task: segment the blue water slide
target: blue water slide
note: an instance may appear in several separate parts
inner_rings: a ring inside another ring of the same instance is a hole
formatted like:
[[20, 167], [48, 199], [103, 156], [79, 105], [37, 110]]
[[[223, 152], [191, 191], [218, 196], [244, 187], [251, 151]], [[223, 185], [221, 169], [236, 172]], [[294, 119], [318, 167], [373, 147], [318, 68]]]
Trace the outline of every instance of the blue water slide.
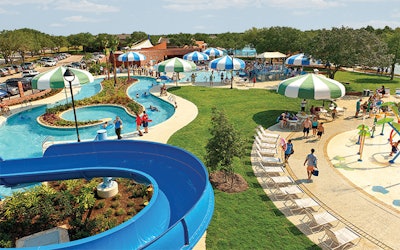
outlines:
[[10, 186], [25, 183], [79, 178], [110, 177], [130, 178], [140, 183], [153, 185], [153, 195], [148, 205], [139, 213], [129, 220], [105, 232], [86, 238], [66, 243], [37, 247], [29, 249], [187, 249], [193, 248], [203, 235], [211, 220], [214, 208], [214, 193], [208, 178], [208, 173], [202, 162], [192, 154], [179, 148], [165, 144], [141, 141], [122, 140], [106, 141], [96, 141], [54, 145], [48, 148], [41, 158], [20, 159], [0, 161], [0, 184]]

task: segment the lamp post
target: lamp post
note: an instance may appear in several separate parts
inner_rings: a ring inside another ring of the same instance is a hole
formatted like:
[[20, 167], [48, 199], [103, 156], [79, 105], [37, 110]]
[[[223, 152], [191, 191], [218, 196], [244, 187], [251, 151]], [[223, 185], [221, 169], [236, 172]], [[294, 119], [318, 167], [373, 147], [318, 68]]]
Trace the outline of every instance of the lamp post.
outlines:
[[231, 78], [231, 84], [230, 89], [233, 89], [233, 79], [234, 65], [234, 61], [233, 63], [234, 57], [234, 51], [231, 49], [228, 54], [231, 56], [232, 61], [232, 65]]
[[75, 75], [68, 67], [63, 76], [65, 80], [69, 82], [69, 86], [71, 94], [71, 98], [73, 110], [74, 116], [75, 125], [77, 137], [77, 141], [80, 142], [80, 138], [78, 129], [78, 125], [77, 120], [75, 107], [74, 103], [74, 99], [72, 87], [72, 82], [73, 82], [75, 78]]

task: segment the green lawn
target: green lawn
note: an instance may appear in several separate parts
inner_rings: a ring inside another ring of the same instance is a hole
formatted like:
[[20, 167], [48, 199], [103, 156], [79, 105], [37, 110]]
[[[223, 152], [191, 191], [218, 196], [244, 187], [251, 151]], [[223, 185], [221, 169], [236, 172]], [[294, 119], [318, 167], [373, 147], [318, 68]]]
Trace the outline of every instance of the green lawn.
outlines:
[[[250, 159], [250, 153], [253, 141], [254, 129], [259, 124], [267, 128], [276, 123], [277, 116], [283, 111], [298, 112], [300, 105], [300, 100], [287, 98], [278, 94], [274, 91], [258, 89], [245, 90], [198, 87], [176, 87], [168, 91], [189, 100], [198, 106], [199, 114], [195, 120], [172, 136], [168, 143], [188, 150], [204, 161], [205, 146], [210, 135], [208, 130], [210, 125], [211, 111], [212, 107], [216, 107], [225, 111], [230, 121], [234, 126], [246, 139], [246, 146], [247, 156], [235, 163], [236, 172], [242, 175], [248, 181], [249, 189], [245, 192], [234, 194], [225, 193], [215, 190], [215, 209], [212, 221], [207, 231], [207, 249], [320, 249], [304, 235], [292, 224], [286, 218], [274, 205], [262, 189], [252, 171]], [[383, 84], [391, 89], [392, 94], [400, 82], [398, 78], [391, 82], [387, 77], [345, 72], [338, 72], [334, 78], [339, 81], [351, 83], [345, 85], [347, 91], [361, 91], [365, 89], [375, 90]], [[321, 101], [310, 101], [309, 104], [317, 104], [321, 105]]]

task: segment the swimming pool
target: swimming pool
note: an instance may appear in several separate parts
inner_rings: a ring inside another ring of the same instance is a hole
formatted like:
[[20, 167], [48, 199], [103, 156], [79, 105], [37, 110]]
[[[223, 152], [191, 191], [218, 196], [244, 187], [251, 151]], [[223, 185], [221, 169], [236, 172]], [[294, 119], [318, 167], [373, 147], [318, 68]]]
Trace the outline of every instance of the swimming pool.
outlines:
[[[27, 110], [13, 115], [0, 127], [0, 136], [1, 140], [0, 145], [1, 158], [6, 159], [29, 158], [42, 156], [42, 144], [45, 139], [50, 136], [56, 141], [76, 141], [76, 135], [75, 128], [59, 129], [44, 127], [37, 123], [36, 118], [45, 112], [46, 106], [55, 106], [54, 105], [45, 105]], [[138, 98], [134, 97], [137, 93], [149, 92], [151, 87], [158, 84], [153, 78], [143, 77], [137, 77], [139, 82], [131, 86], [128, 91], [129, 95], [147, 108], [151, 105], [159, 107], [160, 112], [148, 111], [149, 118], [153, 120], [148, 126], [154, 126], [166, 120], [174, 114], [174, 107], [170, 104], [154, 96], [150, 95]], [[95, 117], [90, 118], [89, 114], [101, 116], [114, 119], [116, 115], [120, 116], [124, 123], [123, 134], [132, 132], [136, 130], [133, 117], [127, 114], [123, 108], [112, 106], [94, 106], [86, 108], [77, 109], [87, 114], [82, 116], [83, 120], [88, 119], [95, 120]], [[101, 79], [97, 79], [92, 83], [82, 85], [81, 90], [78, 94], [74, 95], [74, 99], [79, 100], [91, 96], [97, 93], [101, 90]], [[99, 125], [83, 128], [79, 127], [79, 133], [82, 140], [90, 140], [95, 138]], [[111, 129], [108, 136], [114, 136], [114, 131]], [[78, 111], [76, 119], [82, 120]], [[65, 99], [56, 103], [59, 104], [65, 103]]]
[[[196, 78], [195, 77], [195, 82], [210, 82], [210, 77], [212, 73], [212, 78], [214, 83], [220, 83], [221, 81], [221, 73], [223, 73], [224, 79], [227, 77], [229, 78], [227, 79], [231, 79], [231, 71], [218, 71], [214, 70], [214, 71], [209, 70], [209, 71], [202, 70], [200, 71], [192, 72], [195, 74]], [[179, 82], [191, 82], [191, 74], [193, 73], [181, 73], [180, 78], [181, 78]], [[236, 72], [234, 72], [234, 75], [236, 75]]]

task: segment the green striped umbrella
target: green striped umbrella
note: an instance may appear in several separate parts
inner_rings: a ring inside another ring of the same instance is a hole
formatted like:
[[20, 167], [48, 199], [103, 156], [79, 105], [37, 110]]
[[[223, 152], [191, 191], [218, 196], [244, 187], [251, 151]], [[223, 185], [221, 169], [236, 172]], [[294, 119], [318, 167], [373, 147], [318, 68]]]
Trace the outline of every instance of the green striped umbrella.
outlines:
[[[67, 68], [62, 66], [55, 68], [46, 72], [40, 74], [36, 76], [32, 79], [32, 88], [37, 89], [57, 89], [62, 88], [69, 87], [69, 83], [65, 80], [63, 76]], [[93, 82], [94, 78], [92, 74], [87, 71], [78, 69], [70, 68], [71, 71], [75, 74], [75, 78], [72, 82], [72, 86]]]
[[345, 95], [345, 87], [339, 82], [321, 75], [320, 74], [309, 74], [301, 75], [291, 78], [287, 79], [281, 82], [278, 86], [277, 93], [293, 98], [309, 99], [322, 100], [329, 100], [339, 98]]
[[190, 61], [175, 57], [176, 58], [169, 59], [162, 62], [156, 65], [155, 66], [156, 71], [161, 72], [187, 72], [191, 71], [196, 70], [196, 64]]

